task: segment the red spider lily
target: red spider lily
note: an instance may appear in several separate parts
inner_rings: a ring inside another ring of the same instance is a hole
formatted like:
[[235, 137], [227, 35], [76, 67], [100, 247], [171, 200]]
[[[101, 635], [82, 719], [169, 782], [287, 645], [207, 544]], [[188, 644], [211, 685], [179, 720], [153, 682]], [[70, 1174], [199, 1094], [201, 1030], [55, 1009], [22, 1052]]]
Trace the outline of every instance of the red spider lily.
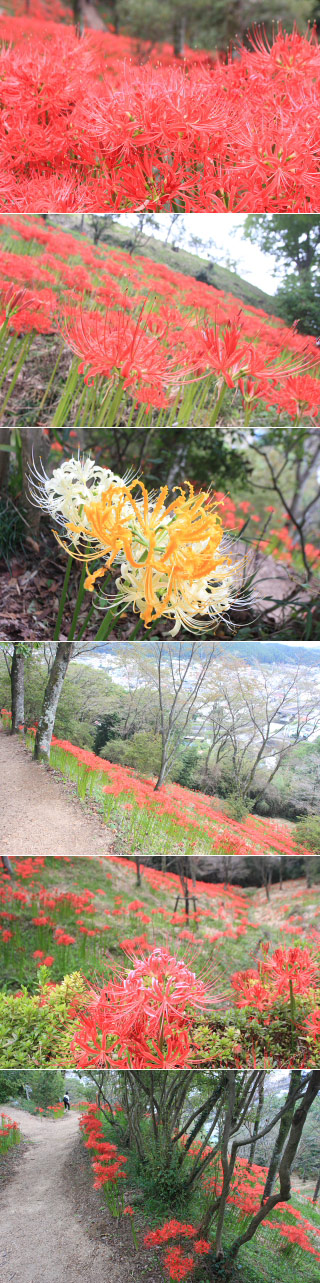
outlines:
[[58, 945], [64, 947], [68, 947], [76, 942], [76, 937], [73, 936], [67, 933], [61, 928], [57, 927], [54, 933], [54, 937]]
[[168, 1249], [164, 1257], [164, 1263], [171, 1279], [183, 1279], [195, 1269], [197, 1256], [208, 1254], [211, 1250], [211, 1244], [205, 1240], [196, 1238], [198, 1231], [194, 1225], [182, 1223], [173, 1219], [144, 1236], [144, 1246], [149, 1247], [155, 1247], [168, 1242], [173, 1239], [192, 1239], [194, 1255], [184, 1253], [180, 1242]]
[[98, 374], [123, 380], [124, 386], [134, 390], [136, 398], [140, 394], [142, 383], [144, 399], [159, 397], [164, 405], [168, 404], [167, 394], [164, 390], [169, 384], [173, 376], [173, 371], [169, 356], [159, 345], [158, 337], [154, 338], [148, 330], [140, 315], [134, 323], [124, 312], [116, 312], [110, 309], [103, 318], [99, 313], [84, 312], [72, 325], [69, 330], [65, 324], [62, 331], [73, 350], [83, 358], [79, 370], [82, 374], [88, 365], [88, 372], [85, 376], [85, 382], [92, 382]]
[[316, 1041], [320, 1038], [320, 1007], [315, 1008], [306, 1019], [304, 1027], [307, 1033]]
[[264, 959], [258, 963], [258, 969], [235, 973], [232, 978], [232, 983], [237, 995], [237, 1006], [254, 1005], [259, 1011], [272, 1006], [280, 997], [290, 998], [290, 983], [294, 993], [308, 995], [319, 981], [319, 961], [318, 956], [307, 948], [289, 947], [288, 949], [279, 948], [270, 956], [264, 950]]
[[189, 1032], [192, 1012], [205, 1010], [214, 1002], [208, 984], [197, 978], [187, 965], [164, 948], [154, 948], [148, 956], [140, 960], [134, 957], [134, 967], [118, 980], [112, 980], [101, 992], [89, 991], [86, 1009], [79, 1012], [79, 1028], [73, 1047], [79, 1065], [84, 1066], [105, 1064], [120, 1068], [128, 1065], [137, 1068], [187, 1064], [190, 1054]]
[[170, 1279], [175, 1280], [181, 1280], [187, 1277], [191, 1273], [193, 1272], [195, 1263], [193, 1256], [186, 1256], [179, 1245], [169, 1249], [164, 1258], [164, 1263], [168, 1271]]

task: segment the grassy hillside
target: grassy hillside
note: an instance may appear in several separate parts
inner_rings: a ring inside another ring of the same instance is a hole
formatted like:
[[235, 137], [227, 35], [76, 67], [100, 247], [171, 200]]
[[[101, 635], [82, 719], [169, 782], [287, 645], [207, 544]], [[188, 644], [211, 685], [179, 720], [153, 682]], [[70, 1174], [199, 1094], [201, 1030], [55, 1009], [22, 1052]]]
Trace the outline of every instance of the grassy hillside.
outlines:
[[[172, 246], [164, 243], [155, 237], [144, 237], [134, 253], [158, 263], [165, 264], [173, 270], [202, 280], [216, 288], [224, 291], [252, 306], [262, 309], [268, 313], [275, 314], [275, 303], [274, 298], [243, 278], [237, 273], [216, 263], [210, 268], [207, 260], [202, 256], [183, 249], [173, 250]], [[99, 242], [100, 245], [123, 248], [127, 251], [131, 231], [120, 224], [109, 225], [107, 239]], [[77, 216], [54, 215], [49, 220], [52, 225], [59, 225], [77, 236], [81, 235], [77, 230]], [[89, 225], [89, 218], [84, 216], [84, 228]]]

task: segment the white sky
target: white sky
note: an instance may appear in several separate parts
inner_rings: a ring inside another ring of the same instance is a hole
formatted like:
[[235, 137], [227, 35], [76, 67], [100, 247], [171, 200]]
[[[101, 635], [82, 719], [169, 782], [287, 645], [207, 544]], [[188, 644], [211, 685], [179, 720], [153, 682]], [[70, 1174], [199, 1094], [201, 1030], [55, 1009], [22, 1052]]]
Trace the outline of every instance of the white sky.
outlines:
[[[208, 254], [211, 255], [210, 242], [214, 242], [217, 253], [217, 261], [220, 265], [233, 267], [244, 278], [270, 294], [275, 294], [281, 274], [279, 267], [272, 255], [263, 254], [260, 249], [244, 237], [245, 214], [234, 215], [201, 213], [181, 215], [181, 225], [176, 224], [173, 230], [174, 242], [192, 251], [192, 236], [200, 237], [208, 247]], [[162, 239], [166, 238], [169, 215], [161, 214], [156, 216], [159, 224], [159, 235]], [[125, 225], [135, 223], [135, 216], [130, 214], [120, 215], [119, 221]]]

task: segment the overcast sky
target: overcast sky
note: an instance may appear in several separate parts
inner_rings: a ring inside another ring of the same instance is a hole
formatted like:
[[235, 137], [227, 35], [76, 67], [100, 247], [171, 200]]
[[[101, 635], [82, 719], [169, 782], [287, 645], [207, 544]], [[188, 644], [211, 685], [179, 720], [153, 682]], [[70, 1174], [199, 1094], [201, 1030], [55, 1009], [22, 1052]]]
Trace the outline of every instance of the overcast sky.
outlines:
[[[271, 294], [275, 294], [280, 276], [279, 266], [271, 255], [263, 254], [260, 249], [244, 237], [245, 214], [234, 215], [201, 213], [182, 215], [178, 230], [177, 223], [173, 230], [174, 243], [181, 244], [184, 248], [192, 250], [192, 236], [200, 237], [207, 247], [210, 255], [210, 243], [214, 242], [217, 253], [217, 260], [222, 266], [229, 265], [228, 256], [235, 264], [235, 270], [245, 279]], [[161, 214], [157, 216], [159, 224], [159, 236], [166, 238], [169, 215]], [[124, 224], [136, 222], [135, 215], [128, 214], [120, 216], [119, 220]]]

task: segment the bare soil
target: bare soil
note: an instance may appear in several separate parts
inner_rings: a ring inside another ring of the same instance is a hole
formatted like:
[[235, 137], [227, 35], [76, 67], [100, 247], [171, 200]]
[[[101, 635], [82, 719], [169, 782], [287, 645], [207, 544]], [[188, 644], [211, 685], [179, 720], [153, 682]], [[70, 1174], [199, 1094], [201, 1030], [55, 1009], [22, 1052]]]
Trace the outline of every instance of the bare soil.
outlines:
[[73, 796], [71, 787], [61, 779], [57, 779], [53, 770], [45, 765], [36, 763], [31, 758], [22, 742], [0, 731], [0, 767], [1, 789], [0, 814], [0, 845], [2, 854], [43, 856], [52, 855], [96, 856], [113, 852], [113, 835], [86, 802], [85, 810], [78, 797]]
[[8, 1104], [3, 1109], [17, 1122], [28, 1142], [21, 1161], [16, 1163], [10, 1182], [0, 1192], [0, 1272], [4, 1283], [73, 1283], [127, 1283], [142, 1278], [144, 1283], [161, 1283], [157, 1260], [154, 1264], [145, 1249], [135, 1251], [126, 1217], [121, 1221], [120, 1228], [110, 1215], [99, 1191], [94, 1190], [88, 1158], [79, 1135], [79, 1115], [72, 1111], [59, 1120], [35, 1117]]

